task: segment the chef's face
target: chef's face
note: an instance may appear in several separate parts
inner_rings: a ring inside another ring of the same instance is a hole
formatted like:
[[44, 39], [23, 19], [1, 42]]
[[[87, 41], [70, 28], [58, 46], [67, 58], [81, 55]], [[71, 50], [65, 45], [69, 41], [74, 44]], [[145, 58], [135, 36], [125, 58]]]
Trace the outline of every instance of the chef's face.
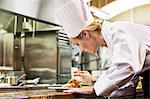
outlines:
[[96, 53], [98, 45], [94, 37], [93, 38], [91, 34], [93, 33], [91, 32], [97, 32], [95, 31], [83, 30], [78, 37], [74, 38], [71, 38], [69, 39], [70, 41], [71, 42], [75, 45], [79, 47], [81, 51], [83, 51], [94, 54], [95, 53]]

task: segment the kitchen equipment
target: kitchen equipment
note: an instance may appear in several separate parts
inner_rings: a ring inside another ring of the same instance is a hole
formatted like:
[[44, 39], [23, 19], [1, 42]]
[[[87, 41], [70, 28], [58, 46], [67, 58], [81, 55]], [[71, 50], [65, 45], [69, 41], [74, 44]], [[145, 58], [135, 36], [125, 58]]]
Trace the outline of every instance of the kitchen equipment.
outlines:
[[26, 86], [30, 85], [28, 86], [32, 85], [30, 86], [34, 85], [32, 84], [37, 85], [40, 80], [40, 77], [36, 78], [32, 80], [20, 80], [21, 83], [17, 86], [28, 85]]
[[18, 83], [18, 76], [9, 76], [7, 77], [8, 83], [9, 84], [13, 86], [16, 86]]

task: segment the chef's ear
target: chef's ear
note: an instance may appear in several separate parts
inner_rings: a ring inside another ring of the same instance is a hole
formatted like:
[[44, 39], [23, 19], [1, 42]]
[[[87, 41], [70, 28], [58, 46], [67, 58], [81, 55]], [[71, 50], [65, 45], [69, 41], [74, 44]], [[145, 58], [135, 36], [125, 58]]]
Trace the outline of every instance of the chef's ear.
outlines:
[[89, 31], [87, 30], [83, 30], [82, 33], [82, 37], [89, 37], [90, 35], [89, 36]]

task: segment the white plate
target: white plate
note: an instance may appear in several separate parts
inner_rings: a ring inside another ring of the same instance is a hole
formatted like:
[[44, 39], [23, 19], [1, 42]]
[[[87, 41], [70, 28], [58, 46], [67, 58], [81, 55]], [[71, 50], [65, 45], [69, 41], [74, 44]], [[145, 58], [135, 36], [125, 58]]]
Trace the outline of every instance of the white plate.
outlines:
[[68, 90], [69, 88], [57, 87], [48, 87], [48, 89], [55, 90], [58, 92], [63, 92], [64, 90]]

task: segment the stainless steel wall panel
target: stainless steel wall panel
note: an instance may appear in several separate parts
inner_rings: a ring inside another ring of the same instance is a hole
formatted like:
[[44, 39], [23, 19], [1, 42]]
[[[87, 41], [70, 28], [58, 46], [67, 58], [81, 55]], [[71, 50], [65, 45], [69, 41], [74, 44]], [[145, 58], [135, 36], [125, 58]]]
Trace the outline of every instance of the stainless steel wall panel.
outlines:
[[25, 48], [25, 56], [24, 60], [25, 64], [25, 71], [26, 71], [29, 78], [41, 77], [41, 82], [45, 80], [49, 81], [50, 84], [51, 82], [50, 81], [54, 81], [56, 82], [57, 64], [57, 48], [56, 33], [54, 32], [39, 32], [41, 33], [36, 33], [35, 37], [33, 39], [32, 35], [27, 35], [30, 33], [26, 33]]

